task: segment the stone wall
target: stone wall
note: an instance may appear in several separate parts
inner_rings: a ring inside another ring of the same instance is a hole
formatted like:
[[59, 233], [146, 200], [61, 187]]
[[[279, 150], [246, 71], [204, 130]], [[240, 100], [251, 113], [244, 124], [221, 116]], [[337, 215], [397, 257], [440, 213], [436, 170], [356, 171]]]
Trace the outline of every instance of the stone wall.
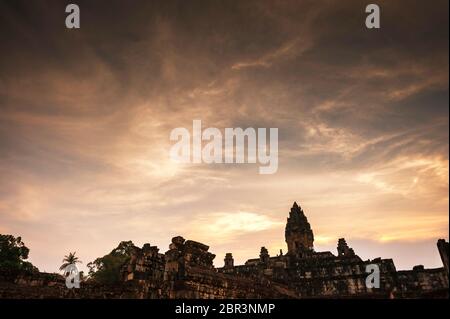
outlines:
[[422, 296], [427, 297], [438, 297], [442, 296], [448, 298], [449, 296], [449, 283], [445, 268], [426, 269], [422, 266], [416, 266], [413, 270], [407, 271], [401, 271], [397, 272], [397, 296], [401, 298], [414, 298]]
[[121, 298], [140, 298], [146, 296], [143, 292], [143, 287], [139, 286], [134, 283], [122, 283], [115, 285], [104, 285], [91, 282], [82, 282], [80, 289], [69, 289], [66, 287], [65, 280], [61, 275], [46, 273], [20, 274], [15, 278], [11, 278], [10, 274], [5, 275], [5, 272], [0, 270], [0, 298], [19, 299], [47, 299], [51, 298], [55, 299], [60, 298], [73, 299], [71, 298], [82, 299], [98, 299]]

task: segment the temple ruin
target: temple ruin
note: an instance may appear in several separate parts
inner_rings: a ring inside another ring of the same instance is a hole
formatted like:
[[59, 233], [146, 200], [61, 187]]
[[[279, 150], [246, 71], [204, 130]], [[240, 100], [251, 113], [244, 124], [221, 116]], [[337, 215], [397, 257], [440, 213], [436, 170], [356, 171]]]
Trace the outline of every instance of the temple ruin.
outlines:
[[[261, 248], [259, 257], [247, 260], [243, 265], [235, 265], [231, 251], [224, 256], [224, 266], [219, 268], [214, 267], [213, 262], [216, 256], [210, 252], [207, 245], [178, 236], [173, 238], [168, 251], [162, 254], [157, 247], [146, 243], [142, 248], [134, 247], [131, 257], [122, 267], [121, 274], [122, 282], [112, 286], [99, 285], [95, 283], [83, 282], [80, 289], [66, 289], [63, 280], [46, 274], [31, 278], [23, 277], [8, 281], [0, 276], [0, 297], [7, 298], [26, 297], [41, 298], [175, 298], [304, 298], [448, 298], [449, 278], [449, 243], [442, 239], [438, 240], [437, 247], [443, 263], [442, 268], [426, 269], [420, 265], [410, 270], [397, 270], [392, 259], [382, 259], [362, 260], [348, 244], [344, 238], [338, 239], [336, 255], [329, 251], [320, 252], [314, 251], [314, 235], [303, 209], [295, 202], [289, 213], [285, 230], [285, 238], [288, 251], [271, 257], [266, 247]], [[366, 266], [375, 264], [379, 270], [380, 288], [369, 288], [366, 284], [367, 273]], [[30, 286], [34, 289], [21, 289]]]

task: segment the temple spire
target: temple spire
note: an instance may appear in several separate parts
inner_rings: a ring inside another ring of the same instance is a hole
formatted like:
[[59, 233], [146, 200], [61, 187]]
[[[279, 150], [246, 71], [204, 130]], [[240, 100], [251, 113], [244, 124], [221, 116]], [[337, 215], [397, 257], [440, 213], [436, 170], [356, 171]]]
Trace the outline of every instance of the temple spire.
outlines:
[[290, 211], [286, 226], [285, 232], [286, 242], [288, 246], [288, 254], [301, 255], [305, 252], [313, 250], [313, 244], [314, 238], [312, 230], [308, 221], [301, 207], [295, 201]]

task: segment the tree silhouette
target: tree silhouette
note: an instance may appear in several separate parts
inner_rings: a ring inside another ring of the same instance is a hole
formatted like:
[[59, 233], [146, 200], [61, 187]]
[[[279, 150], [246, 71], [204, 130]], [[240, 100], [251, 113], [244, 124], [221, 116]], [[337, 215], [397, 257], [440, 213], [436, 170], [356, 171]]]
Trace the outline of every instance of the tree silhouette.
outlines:
[[39, 270], [29, 262], [25, 261], [28, 258], [29, 250], [22, 241], [21, 237], [15, 237], [11, 235], [6, 235], [0, 234], [0, 270], [3, 270], [19, 272], [23, 271], [30, 272], [35, 272]]
[[122, 241], [119, 245], [108, 254], [102, 257], [96, 259], [92, 262], [88, 263], [87, 266], [89, 269], [89, 276], [91, 280], [102, 283], [106, 284], [110, 284], [118, 282], [121, 280], [121, 270], [123, 265], [129, 260], [133, 250], [136, 248], [132, 241]]
[[76, 252], [69, 252], [69, 254], [65, 256], [64, 257], [62, 261], [63, 263], [60, 267], [59, 269], [62, 271], [64, 270], [70, 265], [78, 263], [82, 263], [82, 261], [80, 261], [78, 257], [75, 256]]

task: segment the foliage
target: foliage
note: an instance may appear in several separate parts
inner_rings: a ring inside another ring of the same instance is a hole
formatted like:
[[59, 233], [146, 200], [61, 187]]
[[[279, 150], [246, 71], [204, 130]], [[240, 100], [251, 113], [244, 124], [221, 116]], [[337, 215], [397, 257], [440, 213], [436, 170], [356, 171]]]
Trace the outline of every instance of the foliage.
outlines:
[[67, 266], [68, 266], [72, 264], [81, 263], [81, 262], [78, 257], [75, 256], [76, 252], [69, 252], [69, 255], [64, 256], [63, 261], [62, 259], [63, 264], [61, 265], [59, 269], [61, 270], [65, 270]]
[[21, 237], [16, 238], [11, 235], [6, 235], [0, 234], [0, 270], [17, 271], [34, 272], [39, 270], [29, 262], [24, 260], [28, 259], [29, 250], [22, 241]]
[[89, 269], [89, 273], [90, 279], [101, 283], [110, 284], [120, 281], [121, 269], [124, 264], [129, 260], [132, 252], [135, 247], [132, 241], [122, 241], [119, 245], [108, 254], [102, 257], [96, 259], [92, 262], [88, 263], [87, 266]]

